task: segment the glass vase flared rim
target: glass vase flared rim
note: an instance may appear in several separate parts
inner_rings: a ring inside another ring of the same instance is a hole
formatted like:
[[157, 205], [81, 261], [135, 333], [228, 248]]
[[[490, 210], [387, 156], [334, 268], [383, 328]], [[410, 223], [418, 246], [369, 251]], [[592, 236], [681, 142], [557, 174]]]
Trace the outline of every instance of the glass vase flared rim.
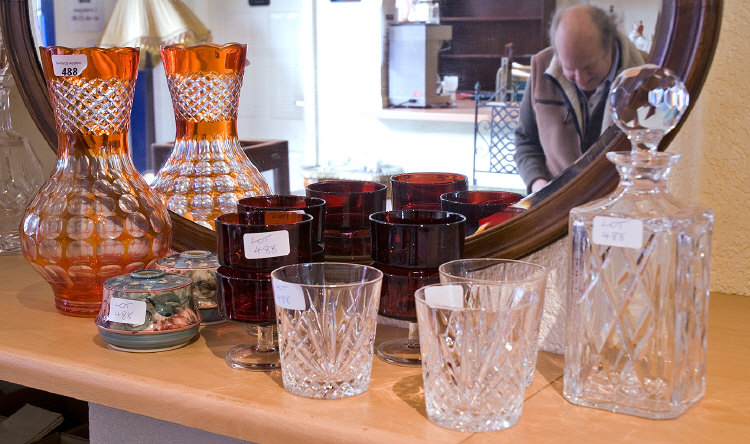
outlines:
[[[270, 273], [271, 279], [290, 284], [296, 285], [302, 287], [319, 289], [323, 288], [338, 289], [372, 285], [382, 280], [384, 275], [382, 271], [370, 265], [359, 264], [340, 262], [307, 262], [305, 263], [291, 264], [282, 266], [275, 269]], [[328, 268], [339, 268], [360, 269], [367, 273], [373, 273], [376, 275], [370, 279], [347, 283], [309, 284], [294, 282], [278, 277], [282, 271], [298, 268], [313, 268], [311, 267]]]
[[140, 53], [140, 48], [131, 46], [113, 47], [106, 48], [100, 47], [72, 47], [57, 45], [52, 45], [50, 46], [39, 46], [39, 51], [59, 50], [65, 53], [61, 55], [79, 54], [83, 54], [91, 52], [110, 54], [119, 54]]
[[204, 43], [189, 44], [187, 45], [183, 43], [175, 43], [164, 45], [160, 45], [160, 51], [183, 50], [206, 49], [219, 50], [242, 49], [246, 49], [247, 45], [248, 44], [236, 42], [230, 42], [222, 44], [203, 42]]

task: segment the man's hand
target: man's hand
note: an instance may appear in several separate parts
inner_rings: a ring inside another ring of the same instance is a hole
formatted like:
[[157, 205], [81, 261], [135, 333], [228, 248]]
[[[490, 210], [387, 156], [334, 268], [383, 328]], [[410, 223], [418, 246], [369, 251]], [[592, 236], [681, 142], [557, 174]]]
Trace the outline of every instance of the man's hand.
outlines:
[[539, 178], [534, 181], [531, 186], [531, 192], [535, 192], [544, 187], [549, 182], [545, 179]]

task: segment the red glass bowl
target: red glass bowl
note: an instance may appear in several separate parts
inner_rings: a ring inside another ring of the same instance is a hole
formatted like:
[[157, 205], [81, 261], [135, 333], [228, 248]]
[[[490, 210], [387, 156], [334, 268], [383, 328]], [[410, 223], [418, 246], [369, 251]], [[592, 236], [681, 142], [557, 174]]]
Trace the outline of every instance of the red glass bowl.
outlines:
[[405, 173], [392, 176], [390, 180], [391, 185], [392, 207], [395, 210], [418, 209], [441, 210], [440, 195], [447, 193], [468, 190], [468, 180], [465, 175], [454, 173], [426, 172], [417, 172], [415, 173]]
[[369, 229], [369, 214], [385, 210], [387, 186], [379, 183], [367, 181], [338, 180], [336, 181], [324, 181], [311, 184], [306, 187], [306, 195], [326, 200], [325, 219], [325, 230], [352, 231], [364, 229]]
[[381, 296], [379, 308], [379, 314], [385, 317], [416, 322], [417, 318], [414, 295], [417, 289], [440, 281], [439, 268], [419, 269], [392, 267], [375, 262], [371, 265], [383, 272], [383, 280], [381, 290]]
[[217, 298], [219, 314], [225, 319], [242, 322], [261, 324], [275, 324], [275, 305], [270, 272], [256, 272], [224, 266], [220, 266], [217, 270]]
[[443, 262], [463, 258], [465, 233], [465, 217], [461, 214], [442, 211], [418, 210], [400, 210], [375, 213], [370, 216], [372, 243], [372, 259], [376, 262], [390, 266], [425, 269], [439, 267]]
[[[217, 255], [220, 265], [268, 273], [281, 266], [310, 261], [312, 252], [311, 231], [313, 217], [308, 214], [266, 211], [261, 212], [233, 213], [224, 214], [216, 218], [215, 222], [217, 237]], [[288, 252], [283, 244], [283, 237], [288, 239]]]
[[373, 265], [384, 273], [379, 310], [380, 315], [393, 318], [416, 321], [416, 309], [413, 295], [416, 289], [439, 281], [438, 267], [442, 264], [463, 257], [465, 216], [456, 213], [425, 210], [403, 210], [376, 213], [371, 215], [372, 253]]
[[491, 215], [504, 210], [508, 207], [520, 201], [523, 197], [521, 194], [504, 191], [477, 190], [446, 193], [440, 196], [441, 210], [459, 213], [466, 217], [466, 231], [467, 235], [473, 234], [479, 228], [479, 220], [483, 219]]
[[267, 195], [263, 196], [247, 197], [239, 200], [237, 207], [242, 222], [242, 214], [255, 211], [302, 211], [313, 216], [312, 227], [313, 256], [312, 261], [322, 261], [324, 252], [323, 236], [324, 226], [324, 218], [326, 206], [326, 201], [320, 198], [315, 197], [291, 195]]

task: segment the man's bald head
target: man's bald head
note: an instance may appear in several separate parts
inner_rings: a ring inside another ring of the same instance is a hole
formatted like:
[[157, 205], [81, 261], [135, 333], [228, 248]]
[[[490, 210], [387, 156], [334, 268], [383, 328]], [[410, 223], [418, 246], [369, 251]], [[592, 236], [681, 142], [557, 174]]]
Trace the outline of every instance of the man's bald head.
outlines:
[[552, 20], [550, 28], [549, 37], [551, 45], [556, 49], [556, 35], [559, 29], [567, 34], [573, 32], [587, 33], [589, 37], [598, 39], [601, 48], [609, 48], [612, 44], [617, 33], [616, 26], [607, 12], [600, 8], [588, 5], [577, 5], [557, 10]]
[[599, 8], [591, 6], [574, 6], [559, 11], [555, 14], [550, 31], [550, 40], [563, 70], [565, 77], [586, 92], [591, 92], [605, 79], [611, 67], [612, 60], [613, 44], [616, 33], [616, 29], [608, 14]]

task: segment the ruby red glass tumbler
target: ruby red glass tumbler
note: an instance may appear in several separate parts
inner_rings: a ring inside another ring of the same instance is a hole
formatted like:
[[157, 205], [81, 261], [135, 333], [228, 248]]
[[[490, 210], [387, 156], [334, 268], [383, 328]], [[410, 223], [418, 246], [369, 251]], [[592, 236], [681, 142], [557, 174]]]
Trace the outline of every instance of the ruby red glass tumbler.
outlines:
[[217, 299], [219, 312], [223, 318], [256, 326], [257, 337], [254, 342], [232, 346], [226, 353], [225, 360], [231, 368], [253, 370], [269, 370], [278, 369], [280, 365], [278, 345], [274, 338], [275, 318], [275, 306], [270, 273], [278, 267], [311, 261], [311, 230], [313, 217], [308, 214], [266, 211], [262, 212], [231, 213], [223, 214], [215, 219], [217, 238], [217, 255], [220, 266], [217, 271]]
[[386, 362], [404, 365], [419, 365], [421, 361], [416, 316], [414, 293], [420, 287], [439, 282], [439, 268], [441, 264], [464, 257], [465, 217], [457, 213], [427, 210], [399, 210], [375, 213], [370, 216], [372, 236], [372, 254], [373, 266], [382, 271], [384, 275], [379, 310], [380, 315], [390, 318], [409, 321], [409, 337], [385, 342], [380, 345], [377, 352], [378, 356]]
[[312, 256], [311, 260], [314, 262], [322, 262], [324, 259], [324, 252], [325, 250], [323, 241], [324, 219], [326, 204], [325, 200], [316, 197], [312, 197], [292, 195], [265, 195], [240, 199], [237, 206], [241, 222], [245, 213], [253, 212], [278, 211], [303, 212], [313, 216], [312, 225]]
[[342, 180], [312, 183], [305, 188], [308, 196], [320, 198], [326, 201], [324, 232], [325, 255], [334, 260], [367, 261], [370, 255], [370, 225], [369, 218], [370, 214], [386, 210], [386, 185], [368, 181]]
[[445, 193], [468, 190], [468, 181], [465, 175], [453, 173], [429, 172], [416, 172], [414, 173], [405, 173], [392, 176], [390, 180], [391, 187], [392, 205], [393, 210], [423, 209], [428, 210], [441, 210], [440, 196]]
[[488, 217], [496, 213], [504, 211], [510, 206], [520, 201], [524, 197], [520, 194], [506, 191], [480, 190], [472, 190], [468, 191], [463, 191], [447, 193], [440, 196], [441, 208], [445, 211], [456, 212], [463, 215], [467, 218], [466, 223], [466, 231], [467, 235], [471, 235], [478, 229], [480, 220]]

